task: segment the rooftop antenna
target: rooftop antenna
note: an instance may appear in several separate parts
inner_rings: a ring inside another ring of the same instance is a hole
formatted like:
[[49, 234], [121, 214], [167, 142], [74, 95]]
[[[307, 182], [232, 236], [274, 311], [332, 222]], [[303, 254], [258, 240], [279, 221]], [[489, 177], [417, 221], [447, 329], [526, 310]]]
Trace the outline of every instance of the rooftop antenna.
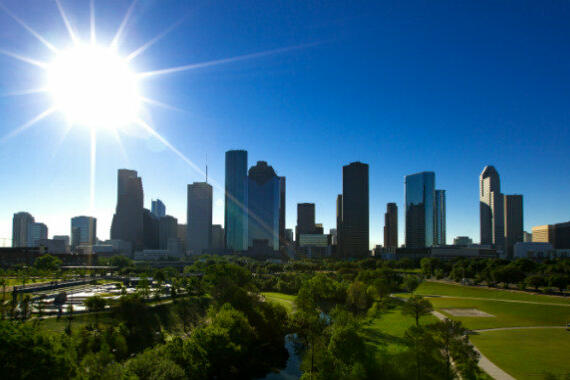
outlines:
[[206, 177], [206, 184], [208, 181], [208, 172], [207, 157], [207, 152], [206, 155], [206, 169], [205, 173]]

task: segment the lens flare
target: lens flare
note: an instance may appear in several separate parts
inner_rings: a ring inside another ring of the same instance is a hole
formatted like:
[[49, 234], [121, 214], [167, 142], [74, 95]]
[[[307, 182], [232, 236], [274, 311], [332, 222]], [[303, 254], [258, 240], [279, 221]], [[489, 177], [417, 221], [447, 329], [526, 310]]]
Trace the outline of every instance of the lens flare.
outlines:
[[117, 55], [113, 49], [90, 45], [78, 45], [67, 50], [61, 51], [47, 67], [48, 88], [54, 100], [56, 108], [64, 113], [71, 123], [99, 129], [104, 128], [114, 129], [132, 122], [136, 119], [141, 108], [141, 104], [136, 75], [132, 72], [126, 60]]

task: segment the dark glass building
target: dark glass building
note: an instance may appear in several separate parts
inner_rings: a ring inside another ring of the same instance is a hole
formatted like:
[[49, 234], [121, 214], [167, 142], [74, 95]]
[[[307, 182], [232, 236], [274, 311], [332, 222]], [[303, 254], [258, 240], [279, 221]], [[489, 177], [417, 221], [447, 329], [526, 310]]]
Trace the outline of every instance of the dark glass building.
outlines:
[[343, 167], [343, 184], [342, 207], [342, 231], [341, 235], [342, 247], [342, 253], [344, 257], [365, 257], [369, 255], [369, 165], [359, 162], [354, 162]]
[[398, 209], [396, 203], [387, 203], [387, 210], [385, 214], [384, 237], [384, 247], [388, 249], [396, 249], [398, 246]]
[[505, 253], [509, 259], [513, 258], [514, 248], [514, 244], [518, 242], [523, 242], [524, 237], [523, 234], [523, 195], [504, 195], [503, 199], [504, 211], [504, 227]]
[[422, 172], [415, 174], [409, 175], [405, 177], [405, 188], [406, 218], [405, 222], [406, 228], [406, 248], [419, 248], [430, 247], [434, 245], [435, 227], [436, 220], [435, 215], [435, 172]]
[[151, 209], [152, 214], [158, 218], [162, 217], [166, 215], [166, 209], [165, 204], [159, 199], [155, 199], [157, 200], [152, 200]]
[[286, 231], [286, 177], [282, 176], [284, 177], [279, 177], [280, 191], [280, 196], [279, 219], [279, 246], [281, 247], [285, 246], [287, 242]]
[[168, 243], [170, 239], [177, 239], [178, 235], [178, 219], [169, 215], [165, 216], [160, 218], [159, 221], [159, 248], [163, 250], [168, 249]]
[[159, 249], [159, 219], [154, 213], [147, 209], [143, 209], [143, 249]]
[[281, 203], [280, 198], [280, 180], [271, 166], [268, 166], [266, 161], [258, 161], [256, 166], [250, 167], [248, 177], [248, 205], [249, 209], [248, 222], [248, 247], [254, 247], [254, 241], [256, 248], [264, 244], [275, 251], [279, 249], [280, 207]]
[[296, 238], [297, 244], [299, 244], [300, 234], [315, 234], [315, 203], [297, 203], [297, 215]]
[[138, 250], [142, 248], [143, 244], [143, 202], [144, 198], [143, 191], [142, 180], [134, 170], [118, 169], [118, 188], [116, 212], [113, 217], [111, 229], [111, 239], [117, 239], [126, 241], [131, 243], [134, 250]]
[[96, 244], [96, 234], [97, 236], [96, 227], [97, 223], [96, 218], [88, 216], [79, 216], [71, 218], [71, 245], [73, 248], [77, 247], [81, 245], [92, 245]]
[[247, 250], [248, 246], [248, 215], [247, 217], [248, 202], [247, 151], [243, 150], [231, 150], [226, 152], [225, 161], [225, 211], [224, 222], [225, 248], [240, 251]]
[[446, 245], [446, 194], [445, 190], [435, 190], [435, 219], [436, 217], [435, 230], [434, 245], [439, 245], [441, 246]]

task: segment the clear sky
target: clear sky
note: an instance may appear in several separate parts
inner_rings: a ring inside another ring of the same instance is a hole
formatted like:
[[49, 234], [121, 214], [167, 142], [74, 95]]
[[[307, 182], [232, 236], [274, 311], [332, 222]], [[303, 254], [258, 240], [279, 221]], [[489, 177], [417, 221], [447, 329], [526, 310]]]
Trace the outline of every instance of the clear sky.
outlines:
[[[400, 245], [404, 238], [404, 175], [426, 170], [436, 171], [436, 188], [447, 189], [447, 240], [462, 234], [479, 241], [478, 177], [484, 166], [492, 163], [500, 173], [503, 193], [523, 193], [525, 231], [536, 225], [570, 220], [570, 3], [565, 1], [420, 1], [176, 1], [140, 0], [134, 7], [118, 50], [126, 55], [179, 21], [179, 26], [131, 62], [136, 71], [148, 71], [291, 47], [297, 48], [150, 78], [143, 83], [143, 95], [171, 105], [172, 109], [148, 105], [145, 119], [187, 158], [203, 168], [207, 157], [210, 178], [223, 185], [225, 150], [239, 148], [249, 151], [249, 165], [264, 159], [287, 179], [287, 228], [295, 227], [297, 202], [316, 202], [316, 219], [328, 229], [335, 227], [335, 196], [342, 191], [342, 165], [358, 160], [370, 164], [370, 245], [381, 244], [386, 202], [398, 202]], [[49, 226], [49, 234], [69, 234], [69, 218], [90, 212], [90, 141], [88, 129], [75, 126], [67, 133], [63, 116], [55, 114], [9, 139], [0, 139], [0, 238], [11, 238], [13, 212], [27, 211]], [[205, 178], [163, 144], [134, 126], [119, 130], [123, 151], [112, 133], [103, 131], [97, 137], [94, 216], [98, 219], [98, 238], [107, 239], [116, 201], [116, 169], [133, 168], [142, 176], [146, 208], [157, 196], [165, 202], [168, 213], [186, 222], [186, 184]], [[0, 136], [5, 136], [49, 106], [51, 99], [46, 94], [10, 95], [14, 92], [35, 88], [45, 82], [43, 70], [0, 53]], [[63, 49], [71, 42], [54, 1], [4, 0], [4, 6], [54, 45]], [[52, 60], [52, 53], [5, 12], [0, 11], [0, 49], [41, 60]], [[98, 41], [110, 41], [129, 7], [129, 1], [97, 0], [95, 4]], [[60, 0], [75, 31], [86, 40], [89, 35], [89, 1]], [[214, 189], [214, 223], [223, 223], [223, 192]]]

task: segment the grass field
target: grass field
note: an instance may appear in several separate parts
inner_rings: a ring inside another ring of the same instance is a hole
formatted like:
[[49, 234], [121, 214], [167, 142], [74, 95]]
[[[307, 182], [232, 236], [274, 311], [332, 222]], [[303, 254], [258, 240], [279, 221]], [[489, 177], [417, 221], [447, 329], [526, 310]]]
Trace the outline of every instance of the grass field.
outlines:
[[[394, 353], [401, 352], [404, 348], [404, 344], [403, 339], [405, 331], [410, 327], [415, 324], [415, 319], [409, 316], [402, 315], [400, 307], [397, 307], [382, 314], [379, 318], [375, 318], [368, 322], [364, 327], [365, 335], [367, 342], [375, 348], [387, 351], [389, 353]], [[437, 318], [431, 315], [420, 318], [420, 324], [427, 324], [436, 322]]]
[[[53, 281], [53, 279], [49, 278], [27, 278], [25, 283], [28, 285], [33, 283], [37, 283], [48, 282]], [[4, 278], [6, 281], [6, 285], [7, 287], [16, 285], [17, 286], [21, 286], [22, 284], [22, 279], [18, 278]]]
[[[433, 305], [434, 309], [438, 310], [448, 317], [456, 320], [460, 320], [468, 329], [482, 329], [504, 327], [541, 326], [564, 325], [570, 318], [570, 307], [549, 305], [540, 305], [521, 303], [511, 303], [481, 299], [441, 298], [432, 298], [428, 298]], [[458, 317], [452, 316], [440, 310], [447, 308], [475, 308], [495, 316], [493, 317]]]
[[539, 295], [515, 291], [467, 286], [436, 282], [424, 281], [418, 288], [415, 293], [419, 295], [430, 295], [453, 296], [492, 299], [533, 302], [563, 304], [570, 305], [570, 298], [544, 295]]
[[492, 331], [483, 332], [478, 335], [473, 335], [469, 338], [481, 351], [485, 355], [501, 368], [519, 380], [530, 379], [543, 379], [546, 372], [560, 376], [570, 374], [570, 361], [568, 356], [570, 352], [570, 332], [563, 329], [528, 329], [526, 330], [514, 330]]
[[262, 292], [261, 294], [269, 301], [274, 302], [280, 304], [286, 308], [289, 313], [294, 312], [295, 308], [294, 302], [297, 296], [282, 293], [274, 292]]

